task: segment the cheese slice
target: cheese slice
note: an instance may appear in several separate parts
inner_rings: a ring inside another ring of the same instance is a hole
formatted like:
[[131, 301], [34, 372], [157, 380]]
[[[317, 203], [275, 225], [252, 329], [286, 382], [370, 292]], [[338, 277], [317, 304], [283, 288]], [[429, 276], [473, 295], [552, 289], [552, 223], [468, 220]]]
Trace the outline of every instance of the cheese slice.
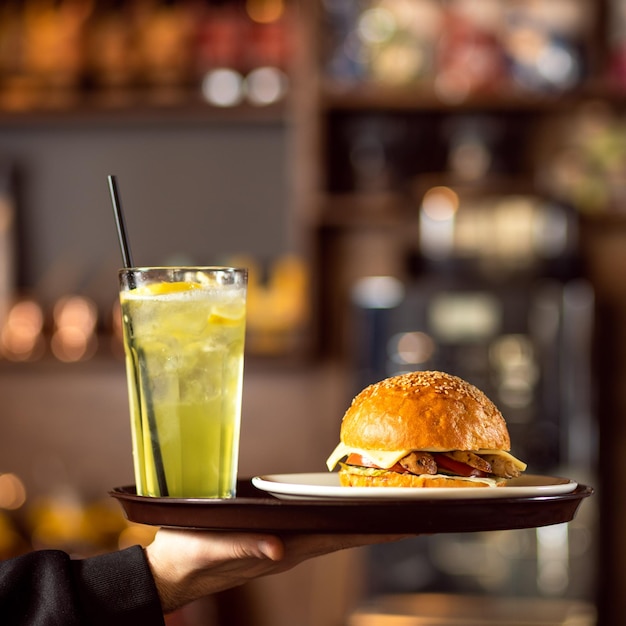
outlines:
[[496, 455], [503, 457], [515, 465], [515, 467], [521, 471], [525, 471], [527, 467], [527, 464], [517, 458], [507, 451], [501, 450], [482, 449], [475, 452], [480, 455], [485, 455], [489, 454]]
[[411, 450], [388, 451], [370, 450], [364, 450], [347, 446], [340, 442], [328, 458], [326, 462], [329, 471], [332, 471], [340, 460], [351, 453], [355, 453], [366, 457], [380, 468], [387, 469], [391, 467], [402, 458], [410, 453]]
[[[383, 469], [387, 469], [391, 467], [402, 458], [410, 453], [412, 450], [383, 451], [377, 450], [366, 450], [347, 446], [340, 442], [328, 458], [326, 462], [329, 471], [333, 470], [341, 459], [353, 453], [366, 457], [379, 467]], [[478, 454], [487, 454], [498, 455], [513, 463], [520, 471], [524, 471], [528, 466], [508, 452], [503, 450], [480, 449], [473, 451]], [[423, 450], [429, 452], [444, 452], [443, 450]]]

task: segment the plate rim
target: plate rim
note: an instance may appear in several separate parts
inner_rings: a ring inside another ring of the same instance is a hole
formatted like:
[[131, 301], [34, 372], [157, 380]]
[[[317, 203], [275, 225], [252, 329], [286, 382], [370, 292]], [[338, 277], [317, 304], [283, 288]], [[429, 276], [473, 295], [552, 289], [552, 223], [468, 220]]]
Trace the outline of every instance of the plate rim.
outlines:
[[250, 482], [258, 489], [280, 498], [327, 500], [368, 500], [372, 501], [393, 499], [409, 501], [414, 500], [469, 500], [560, 496], [575, 492], [580, 483], [568, 477], [536, 474], [526, 474], [523, 478], [555, 481], [548, 484], [512, 486], [488, 488], [462, 488], [439, 487], [424, 489], [414, 489], [399, 487], [344, 487], [337, 485], [292, 482], [292, 479], [317, 476], [324, 477], [336, 476], [337, 472], [330, 473], [322, 472], [305, 472], [301, 473], [287, 473], [263, 474], [252, 477]]

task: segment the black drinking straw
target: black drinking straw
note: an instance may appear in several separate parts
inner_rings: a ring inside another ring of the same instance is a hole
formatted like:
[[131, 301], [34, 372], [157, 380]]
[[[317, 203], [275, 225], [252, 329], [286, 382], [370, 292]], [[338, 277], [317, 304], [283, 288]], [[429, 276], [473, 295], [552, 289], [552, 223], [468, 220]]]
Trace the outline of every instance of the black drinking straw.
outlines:
[[110, 192], [116, 223], [120, 247], [122, 255], [123, 263], [124, 268], [130, 268], [134, 267], [123, 211], [116, 178], [114, 175], [109, 175], [108, 178]]
[[[147, 412], [156, 476], [161, 497], [169, 495], [161, 452], [157, 426], [153, 408], [152, 398], [149, 389], [146, 364], [144, 354], [141, 350], [137, 355], [139, 371], [134, 372], [138, 385], [142, 377], [147, 383], [143, 386], [145, 397]], [[108, 180], [112, 204], [115, 217], [124, 269], [134, 268], [123, 211], [115, 175], [109, 175]], [[134, 277], [130, 276], [129, 285], [131, 289], [135, 287]]]

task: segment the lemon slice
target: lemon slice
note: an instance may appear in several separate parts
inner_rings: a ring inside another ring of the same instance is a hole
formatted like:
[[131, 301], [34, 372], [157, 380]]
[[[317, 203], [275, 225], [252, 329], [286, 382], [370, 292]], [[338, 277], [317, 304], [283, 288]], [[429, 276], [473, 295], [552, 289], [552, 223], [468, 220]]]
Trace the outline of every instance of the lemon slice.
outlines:
[[208, 317], [208, 324], [235, 326], [239, 325], [242, 321], [245, 315], [245, 307], [240, 305], [235, 305], [231, 306], [216, 307]]
[[214, 313], [209, 316], [208, 321], [210, 325], [235, 326], [241, 323], [242, 318], [231, 318], [222, 316]]
[[200, 289], [202, 288], [201, 284], [196, 282], [175, 282], [171, 283], [165, 282], [153, 283], [136, 288], [133, 293], [137, 295], [165, 295]]

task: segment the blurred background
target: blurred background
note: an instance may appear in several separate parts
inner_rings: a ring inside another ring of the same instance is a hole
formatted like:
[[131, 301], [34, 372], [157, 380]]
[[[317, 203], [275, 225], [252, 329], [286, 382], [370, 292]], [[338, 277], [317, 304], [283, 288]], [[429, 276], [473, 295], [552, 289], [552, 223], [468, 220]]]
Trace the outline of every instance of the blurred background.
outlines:
[[198, 603], [168, 618], [175, 625], [382, 626], [389, 624], [523, 624], [622, 624], [625, 612], [626, 510], [626, 164], [626, 3], [622, 0], [120, 0], [8, 0], [0, 4], [0, 557], [10, 557], [34, 548], [58, 547], [80, 557], [151, 539], [154, 529], [127, 523], [107, 491], [133, 482], [125, 378], [120, 342], [116, 273], [121, 263], [106, 181], [110, 173], [118, 176], [136, 265], [242, 263], [250, 268], [247, 352], [240, 474], [321, 471], [338, 438], [340, 420], [353, 395], [368, 383], [404, 371], [442, 368], [480, 386], [499, 405], [510, 426], [514, 452], [536, 473], [565, 475], [597, 489], [571, 524], [535, 530], [421, 537], [400, 544], [325, 557], [292, 571]]

